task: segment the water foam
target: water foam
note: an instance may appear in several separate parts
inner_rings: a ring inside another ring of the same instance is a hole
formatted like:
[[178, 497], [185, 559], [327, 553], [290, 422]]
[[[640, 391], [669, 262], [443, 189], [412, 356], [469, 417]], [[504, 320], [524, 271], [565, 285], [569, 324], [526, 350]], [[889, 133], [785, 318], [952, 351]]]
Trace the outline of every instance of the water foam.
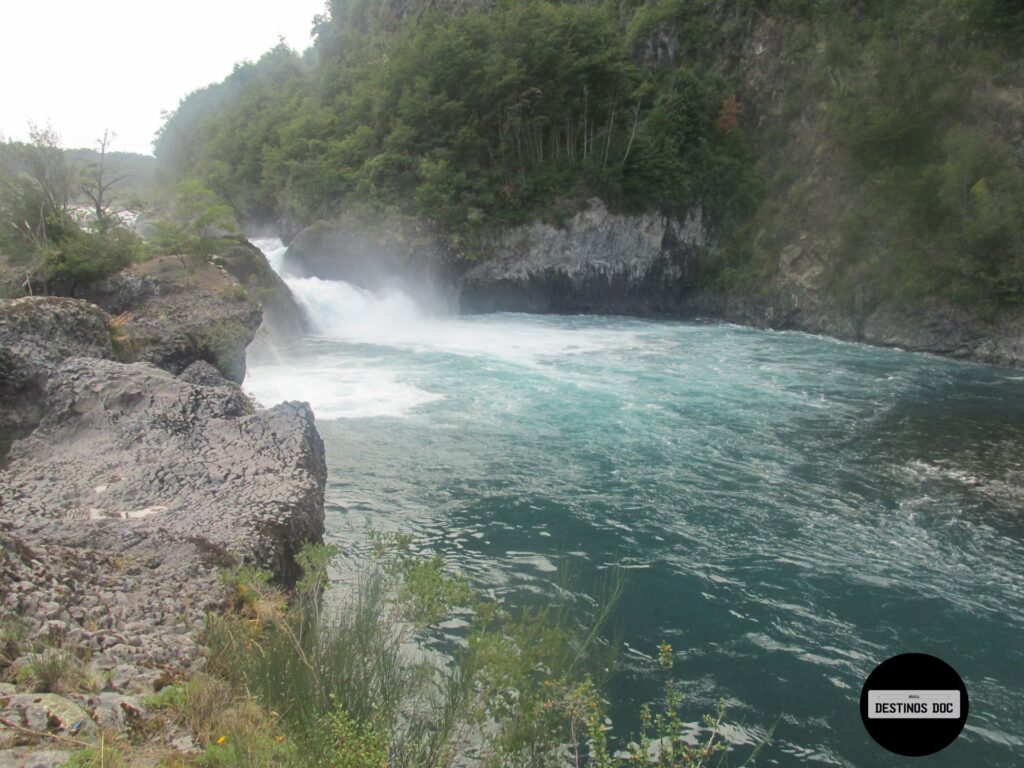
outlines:
[[424, 404], [441, 399], [441, 396], [400, 380], [396, 372], [369, 364], [354, 365], [343, 361], [333, 361], [329, 358], [319, 363], [308, 359], [296, 361], [285, 358], [278, 362], [257, 362], [252, 364], [245, 388], [261, 403], [266, 405], [288, 400], [301, 400], [310, 403], [318, 420], [379, 417], [406, 417]]
[[[356, 359], [335, 355], [313, 355], [297, 353], [293, 350], [269, 350], [257, 357], [249, 356], [246, 388], [258, 401], [266, 405], [296, 399], [309, 402], [319, 420], [379, 417], [406, 417], [422, 405], [442, 398], [402, 379], [401, 373], [382, 361], [360, 356]], [[399, 294], [381, 298], [344, 282], [298, 277], [292, 274], [285, 262], [286, 247], [277, 237], [252, 241], [265, 254], [271, 266], [285, 281], [294, 297], [307, 312], [315, 335], [334, 339], [370, 342], [379, 337], [381, 329], [416, 322], [421, 313], [409, 298]]]
[[286, 249], [278, 238], [253, 240], [266, 255], [270, 264], [286, 282], [296, 299], [307, 311], [316, 335], [350, 343], [380, 345], [415, 351], [432, 351], [474, 356], [489, 356], [524, 364], [533, 364], [546, 357], [606, 351], [613, 348], [634, 346], [642, 342], [639, 334], [620, 330], [612, 331], [602, 328], [566, 328], [564, 318], [554, 320], [540, 316], [509, 314], [463, 317], [446, 315], [421, 306], [411, 297], [399, 291], [391, 291], [380, 294], [343, 282], [294, 275], [284, 260]]
[[[546, 360], [631, 347], [644, 343], [639, 333], [590, 327], [566, 327], [565, 319], [510, 314], [470, 317], [447, 316], [428, 310], [399, 290], [378, 294], [341, 281], [297, 276], [284, 260], [287, 249], [277, 237], [254, 240], [310, 318], [314, 337], [350, 345], [366, 345], [406, 351], [493, 358], [501, 362], [537, 367]], [[267, 404], [297, 398], [310, 402], [319, 419], [409, 415], [420, 406], [441, 398], [409, 381], [410, 371], [395, 367], [384, 358], [369, 362], [365, 348], [346, 357], [335, 349], [325, 355], [293, 354], [278, 349], [250, 358], [246, 387], [259, 401]]]

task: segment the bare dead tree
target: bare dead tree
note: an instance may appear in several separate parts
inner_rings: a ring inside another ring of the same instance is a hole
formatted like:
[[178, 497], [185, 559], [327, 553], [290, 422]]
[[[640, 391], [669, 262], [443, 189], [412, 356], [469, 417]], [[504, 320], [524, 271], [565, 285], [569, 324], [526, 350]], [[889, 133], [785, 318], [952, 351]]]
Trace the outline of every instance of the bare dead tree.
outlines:
[[107, 168], [108, 152], [116, 136], [112, 131], [106, 128], [103, 135], [97, 142], [99, 159], [91, 163], [84, 169], [80, 189], [90, 200], [94, 209], [98, 228], [102, 231], [107, 229], [111, 222], [110, 199], [108, 194], [115, 185], [129, 177], [129, 175], [124, 175], [113, 178], [109, 177]]

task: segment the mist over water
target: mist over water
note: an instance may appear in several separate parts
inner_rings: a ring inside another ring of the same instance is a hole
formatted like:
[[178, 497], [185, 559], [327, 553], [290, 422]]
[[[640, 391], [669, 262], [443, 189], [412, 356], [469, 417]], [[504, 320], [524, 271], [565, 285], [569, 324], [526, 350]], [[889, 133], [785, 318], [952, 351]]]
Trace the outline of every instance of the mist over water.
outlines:
[[1012, 371], [786, 333], [769, 333], [730, 326], [602, 317], [499, 315], [460, 318], [433, 315], [399, 294], [378, 296], [346, 284], [286, 276], [278, 241], [257, 241], [315, 321], [315, 334], [251, 363], [245, 387], [266, 405], [285, 399], [309, 400], [316, 413], [328, 457], [327, 537], [356, 559], [364, 546], [365, 528], [411, 532], [487, 591], [512, 600], [542, 600], [556, 592], [558, 566], [567, 565], [582, 593], [615, 566], [627, 569], [628, 579], [618, 615], [626, 645], [611, 691], [616, 728], [629, 732], [640, 704], [657, 696], [655, 644], [672, 642], [694, 721], [725, 697], [739, 740], [754, 739], [778, 719], [775, 741], [757, 765], [903, 766], [907, 761], [885, 753], [864, 733], [858, 709], [861, 684], [876, 663], [899, 652], [918, 651], [939, 655], [959, 670], [972, 698], [966, 732], [948, 750], [925, 760], [930, 767], [1021, 765], [1024, 722], [1024, 374]]

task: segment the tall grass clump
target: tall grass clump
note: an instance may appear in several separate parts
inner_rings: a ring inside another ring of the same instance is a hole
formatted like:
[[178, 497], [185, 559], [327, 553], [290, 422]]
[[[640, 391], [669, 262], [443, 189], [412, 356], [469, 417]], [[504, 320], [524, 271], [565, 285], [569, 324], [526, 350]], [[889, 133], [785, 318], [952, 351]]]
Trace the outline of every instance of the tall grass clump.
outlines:
[[[622, 585], [616, 577], [584, 624], [564, 605], [525, 608], [514, 612], [476, 594], [462, 577], [446, 572], [442, 558], [413, 556], [408, 537], [375, 537], [375, 557], [348, 593], [329, 606], [323, 596], [329, 563], [337, 553], [333, 547], [306, 548], [298, 558], [305, 575], [288, 598], [261, 573], [243, 568], [228, 575], [237, 600], [233, 613], [209, 619], [206, 636], [214, 678], [197, 678], [215, 701], [187, 686], [164, 697], [183, 712], [207, 749], [202, 765], [274, 765], [316, 768], [431, 768], [470, 763], [498, 768], [622, 768], [647, 763], [668, 768], [700, 768], [726, 755], [720, 727], [725, 710], [706, 720], [699, 743], [683, 737], [682, 697], [673, 681], [667, 682], [665, 699], [641, 712], [642, 734], [616, 742], [601, 689], [614, 667], [614, 648], [601, 634]], [[222, 722], [224, 710], [239, 709], [224, 697], [228, 689], [264, 715], [250, 713], [249, 720], [263, 723], [245, 733]], [[433, 629], [456, 612], [467, 621], [460, 638], [441, 639]], [[241, 759], [246, 740], [261, 740], [268, 748]], [[661, 649], [662, 669], [670, 671], [671, 650]]]

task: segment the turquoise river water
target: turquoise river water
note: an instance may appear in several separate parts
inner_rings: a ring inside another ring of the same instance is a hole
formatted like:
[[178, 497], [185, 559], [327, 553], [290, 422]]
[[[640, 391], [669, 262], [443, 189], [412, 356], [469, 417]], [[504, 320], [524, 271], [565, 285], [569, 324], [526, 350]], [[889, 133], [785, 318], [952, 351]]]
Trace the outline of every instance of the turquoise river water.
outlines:
[[[940, 656], [961, 672], [971, 697], [967, 728], [950, 748], [915, 764], [941, 767], [1024, 766], [1024, 373], [789, 333], [764, 332], [726, 325], [594, 316], [491, 315], [431, 318], [402, 294], [377, 296], [336, 281], [288, 278], [292, 291], [314, 319], [316, 333], [275, 354], [251, 355], [246, 388], [265, 404], [295, 398], [311, 402], [328, 452], [327, 539], [361, 552], [367, 529], [410, 532], [485, 590], [513, 601], [553, 597], [564, 565], [581, 591], [615, 566], [625, 570], [627, 583], [615, 617], [625, 643], [611, 688], [615, 723], [628, 731], [639, 704], [657, 696], [656, 643], [671, 642], [694, 720], [725, 697], [739, 750], [777, 722], [774, 740], [756, 765], [899, 766], [915, 762], [884, 753], [865, 732], [857, 708], [863, 680], [876, 664], [897, 652], [918, 651]], [[277, 240], [257, 241], [279, 270], [283, 251]]]

